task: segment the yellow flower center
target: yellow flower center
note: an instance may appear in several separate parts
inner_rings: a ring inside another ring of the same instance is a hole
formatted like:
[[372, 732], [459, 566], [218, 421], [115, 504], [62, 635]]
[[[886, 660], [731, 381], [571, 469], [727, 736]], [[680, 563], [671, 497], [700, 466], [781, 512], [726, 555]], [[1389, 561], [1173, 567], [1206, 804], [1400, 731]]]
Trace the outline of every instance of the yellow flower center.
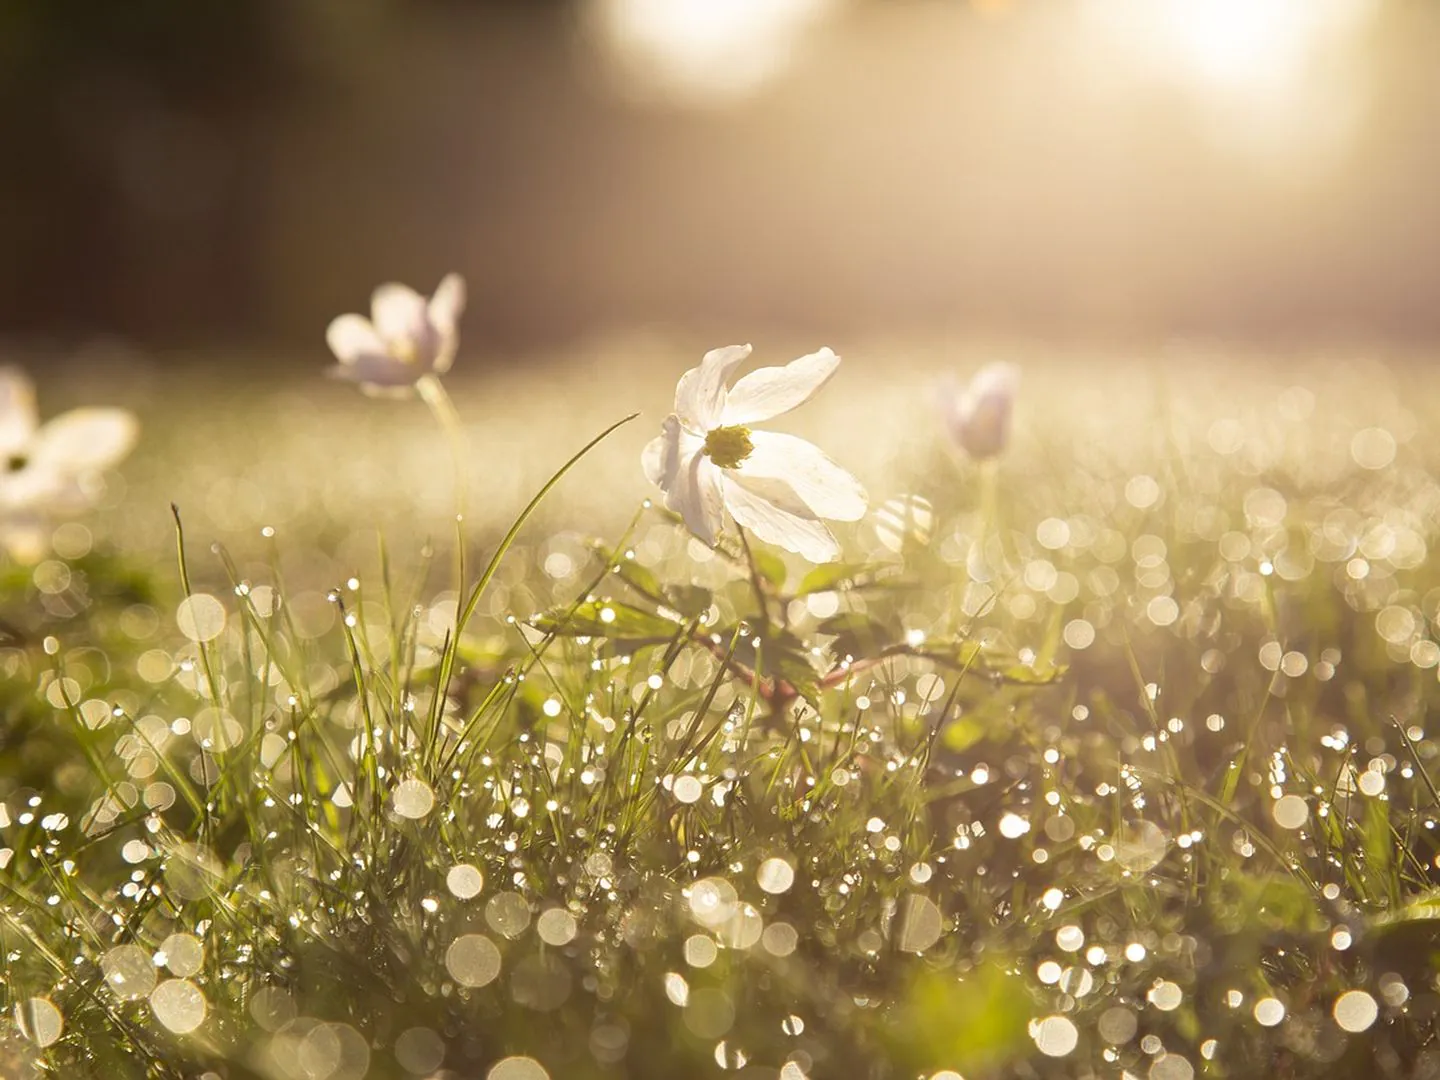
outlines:
[[404, 364], [414, 364], [418, 359], [419, 353], [415, 342], [407, 336], [398, 336], [387, 341], [389, 355], [394, 359]]
[[717, 427], [708, 432], [703, 449], [705, 454], [720, 468], [734, 468], [741, 464], [751, 453], [754, 449], [749, 429], [742, 426]]

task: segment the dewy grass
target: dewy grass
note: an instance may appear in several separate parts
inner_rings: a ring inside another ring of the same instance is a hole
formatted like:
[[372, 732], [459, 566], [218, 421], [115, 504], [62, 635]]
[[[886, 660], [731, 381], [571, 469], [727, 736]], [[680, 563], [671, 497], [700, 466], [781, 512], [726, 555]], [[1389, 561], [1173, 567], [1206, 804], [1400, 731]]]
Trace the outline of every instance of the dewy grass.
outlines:
[[137, 572], [127, 556], [89, 548], [4, 568], [0, 753], [0, 1076], [236, 1078], [485, 1077], [491, 1080], [679, 1076], [894, 1078], [1436, 1075], [1437, 745], [1427, 714], [1437, 695], [1440, 511], [1435, 454], [1403, 438], [1405, 407], [1318, 402], [1286, 389], [1236, 418], [1172, 409], [1132, 446], [1087, 440], [1087, 416], [1065, 394], [1066, 423], [1019, 428], [982, 487], [974, 465], [938, 452], [914, 466], [912, 488], [837, 535], [849, 561], [814, 568], [750, 537], [703, 548], [669, 512], [647, 505], [602, 541], [531, 533], [539, 499], [584, 477], [607, 430], [563, 466], [477, 564], [463, 534], [454, 561], [381, 551], [375, 575], [287, 581], [281, 556], [311, 541], [297, 530], [263, 551], [204, 550], [188, 520], [179, 571]]

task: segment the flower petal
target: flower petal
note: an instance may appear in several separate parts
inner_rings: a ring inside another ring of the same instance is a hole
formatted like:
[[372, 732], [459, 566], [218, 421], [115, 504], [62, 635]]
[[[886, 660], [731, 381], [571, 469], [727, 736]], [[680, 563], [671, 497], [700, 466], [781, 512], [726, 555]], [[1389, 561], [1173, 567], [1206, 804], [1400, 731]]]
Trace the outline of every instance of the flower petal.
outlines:
[[979, 398], [994, 396], [1013, 398], [1018, 389], [1020, 374], [1019, 369], [1016, 365], [1006, 362], [992, 362], [983, 366], [972, 379], [968, 390], [972, 397]]
[[458, 323], [466, 304], [466, 286], [463, 276], [452, 272], [443, 279], [428, 304], [427, 317], [439, 339], [439, 346], [433, 364], [433, 371], [443, 374], [451, 368], [458, 349]]
[[683, 430], [677, 417], [672, 414], [662, 424], [662, 434], [651, 441], [642, 452], [642, 467], [648, 479], [666, 492], [672, 490], [682, 463], [704, 448], [703, 440]]
[[351, 363], [360, 355], [385, 353], [385, 347], [370, 321], [357, 314], [346, 314], [333, 319], [327, 328], [326, 339], [332, 352], [341, 363]]
[[347, 363], [332, 366], [325, 372], [328, 376], [346, 381], [360, 383], [364, 389], [375, 388], [391, 389], [402, 388], [409, 390], [419, 378], [428, 372], [416, 364], [408, 364], [384, 353], [374, 353], [359, 356]]
[[706, 353], [699, 366], [686, 372], [677, 385], [674, 411], [684, 426], [696, 433], [703, 433], [719, 425], [726, 398], [725, 382], [733, 369], [750, 355], [752, 347], [747, 344], [714, 349]]
[[669, 491], [674, 485], [674, 478], [679, 466], [679, 441], [680, 427], [677, 418], [672, 414], [662, 422], [662, 434], [650, 441], [642, 452], [642, 468], [647, 479], [664, 491]]
[[387, 283], [376, 288], [372, 295], [372, 320], [376, 331], [383, 342], [390, 346], [400, 343], [409, 343], [422, 353], [422, 346], [435, 336], [430, 321], [427, 300], [409, 286], [398, 283]]
[[[736, 477], [730, 472], [723, 479], [725, 505], [740, 526], [747, 528], [758, 538], [796, 553], [813, 562], [819, 563], [833, 561], [841, 554], [838, 542], [826, 527], [815, 518], [793, 513], [736, 481]], [[775, 482], [755, 481], [762, 484]]]
[[728, 391], [721, 420], [724, 425], [744, 425], [769, 419], [794, 409], [818, 392], [838, 369], [840, 357], [827, 347], [779, 367], [760, 368], [744, 376]]
[[641, 458], [642, 469], [647, 480], [663, 490], [670, 485], [669, 481], [673, 474], [672, 462], [676, 460], [672, 451], [678, 447], [675, 442], [663, 434], [651, 440], [642, 451]]
[[753, 447], [751, 454], [733, 471], [743, 484], [751, 479], [783, 481], [818, 518], [855, 522], [865, 515], [869, 498], [864, 488], [854, 476], [834, 462], [811, 442], [792, 435], [754, 430], [750, 435]]
[[49, 508], [60, 500], [68, 485], [73, 482], [52, 468], [38, 468], [32, 463], [28, 463], [23, 467], [0, 477], [0, 519], [7, 520], [20, 513], [38, 513]]
[[702, 453], [696, 451], [687, 455], [682, 454], [672, 488], [667, 492], [666, 507], [680, 514], [693, 534], [707, 544], [713, 545], [723, 525], [724, 502], [720, 479], [720, 470]]
[[945, 406], [947, 422], [954, 440], [973, 458], [984, 459], [996, 456], [1004, 450], [1008, 440], [1013, 400], [1018, 388], [1019, 372], [1015, 366], [1007, 363], [991, 363], [980, 370], [963, 393], [956, 394], [952, 388]]
[[0, 524], [0, 546], [17, 562], [23, 565], [34, 565], [44, 558], [49, 549], [50, 526], [41, 515], [26, 512], [19, 515], [8, 515]]
[[131, 452], [139, 436], [138, 420], [129, 411], [116, 408], [80, 408], [62, 414], [52, 419], [40, 429], [32, 445], [29, 464], [41, 472], [51, 470], [64, 476], [111, 468]]
[[466, 305], [466, 286], [464, 278], [457, 273], [449, 273], [440, 283], [428, 304], [427, 309], [428, 318], [435, 326], [443, 331], [454, 331]]
[[24, 453], [37, 428], [38, 420], [33, 383], [23, 371], [14, 367], [0, 368], [0, 456], [8, 458]]

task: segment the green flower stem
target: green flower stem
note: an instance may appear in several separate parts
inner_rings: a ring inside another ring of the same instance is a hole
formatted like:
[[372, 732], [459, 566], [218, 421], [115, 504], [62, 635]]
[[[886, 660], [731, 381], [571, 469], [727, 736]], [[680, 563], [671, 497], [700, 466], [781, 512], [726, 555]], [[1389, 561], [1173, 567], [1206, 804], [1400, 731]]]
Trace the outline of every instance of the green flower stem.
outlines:
[[762, 577], [745, 529], [737, 523], [736, 527], [748, 567], [750, 581], [759, 610], [759, 618], [763, 629], [767, 637], [771, 626], [768, 597], [762, 582]]
[[459, 416], [447, 391], [438, 377], [430, 373], [417, 381], [416, 390], [429, 408], [444, 432], [450, 447], [454, 470], [456, 516], [457, 520], [465, 518], [468, 500], [467, 441]]
[[980, 552], [980, 559], [985, 559], [985, 548], [991, 535], [999, 535], [998, 459], [993, 458], [979, 463], [980, 505], [979, 529], [976, 542]]

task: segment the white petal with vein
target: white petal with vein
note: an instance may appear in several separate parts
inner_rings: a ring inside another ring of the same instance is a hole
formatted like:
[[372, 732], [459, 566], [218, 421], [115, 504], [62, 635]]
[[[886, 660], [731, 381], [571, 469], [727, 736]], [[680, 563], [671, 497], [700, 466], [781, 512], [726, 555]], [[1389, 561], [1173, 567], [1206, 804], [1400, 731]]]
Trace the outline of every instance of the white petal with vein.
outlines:
[[797, 553], [813, 562], [820, 563], [832, 561], [839, 556], [840, 550], [835, 538], [820, 521], [793, 514], [749, 490], [728, 475], [725, 479], [725, 503], [739, 525], [750, 530], [759, 539]]
[[719, 424], [726, 400], [725, 382], [735, 367], [749, 356], [752, 350], [750, 344], [718, 348], [706, 353], [699, 366], [686, 372], [677, 385], [674, 411], [685, 426], [697, 434], [706, 432]]
[[454, 332], [466, 304], [466, 286], [463, 276], [452, 272], [442, 280], [428, 304], [428, 317], [435, 326], [445, 332]]
[[53, 470], [71, 474], [109, 468], [116, 464], [132, 450], [138, 438], [139, 428], [135, 416], [126, 410], [113, 408], [81, 408], [64, 413], [49, 421], [38, 433], [31, 449], [31, 463], [37, 470]]
[[357, 314], [345, 314], [333, 319], [327, 328], [326, 340], [333, 354], [343, 363], [353, 363], [359, 356], [384, 354], [385, 348], [369, 320]]
[[754, 449], [735, 471], [742, 477], [783, 480], [817, 516], [831, 520], [854, 521], [864, 516], [869, 502], [865, 490], [854, 476], [834, 462], [811, 442], [792, 435], [754, 430], [750, 435]]
[[668, 494], [666, 502], [667, 508], [680, 513], [690, 531], [707, 544], [713, 545], [723, 525], [725, 504], [718, 470], [704, 454], [697, 452], [681, 458], [674, 486]]
[[399, 283], [388, 283], [378, 287], [372, 295], [372, 320], [376, 331], [385, 342], [418, 342], [428, 335], [430, 326], [427, 300], [410, 287]]
[[840, 357], [827, 347], [797, 359], [783, 366], [760, 368], [740, 378], [729, 391], [725, 401], [721, 422], [726, 425], [745, 425], [769, 419], [787, 412], [804, 403], [823, 387], [838, 369]]
[[7, 458], [24, 452], [37, 427], [38, 420], [33, 383], [25, 373], [16, 367], [0, 368], [0, 454]]

